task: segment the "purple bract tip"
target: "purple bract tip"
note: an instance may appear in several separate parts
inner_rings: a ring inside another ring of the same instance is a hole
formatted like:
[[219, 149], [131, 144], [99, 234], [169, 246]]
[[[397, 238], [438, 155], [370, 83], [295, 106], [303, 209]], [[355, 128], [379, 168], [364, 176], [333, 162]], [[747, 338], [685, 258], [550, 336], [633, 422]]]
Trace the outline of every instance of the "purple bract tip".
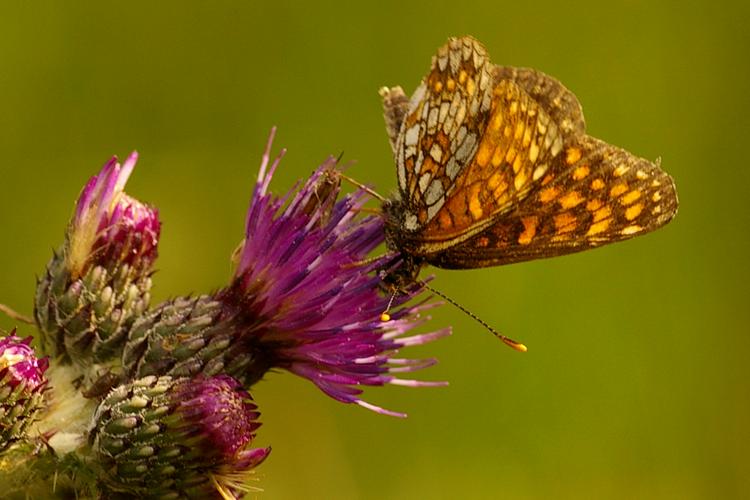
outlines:
[[133, 264], [138, 261], [143, 267], [150, 267], [156, 257], [156, 251], [160, 230], [160, 223], [157, 210], [125, 194], [124, 187], [136, 164], [138, 154], [134, 151], [121, 166], [115, 156], [105, 164], [99, 174], [92, 177], [85, 186], [77, 202], [75, 214], [68, 232], [66, 257], [72, 276], [77, 277], [84, 273], [92, 262], [106, 265], [123, 263]]

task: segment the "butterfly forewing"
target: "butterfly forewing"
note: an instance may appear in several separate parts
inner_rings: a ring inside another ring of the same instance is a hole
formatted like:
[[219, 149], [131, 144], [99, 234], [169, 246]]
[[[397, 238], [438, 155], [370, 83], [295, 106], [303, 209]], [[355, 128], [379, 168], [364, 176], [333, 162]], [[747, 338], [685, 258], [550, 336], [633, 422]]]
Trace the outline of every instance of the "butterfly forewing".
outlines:
[[431, 71], [417, 89], [411, 99], [408, 111], [401, 126], [395, 152], [400, 195], [403, 202], [403, 208], [407, 213], [403, 214], [404, 230], [418, 232], [444, 205], [447, 192], [476, 153], [490, 111], [493, 83], [492, 66], [483, 47], [471, 38], [453, 39], [445, 46], [441, 48], [433, 59]]
[[563, 142], [557, 126], [546, 113], [521, 87], [509, 80], [502, 80], [494, 87], [490, 117], [482, 133], [480, 144], [470, 163], [447, 191], [447, 200], [444, 207], [426, 226], [419, 236], [423, 243], [417, 251], [425, 254], [434, 253], [434, 248], [444, 248], [444, 242], [450, 241], [451, 246], [464, 241], [499, 217], [517, 207], [546, 173], [561, 150]]

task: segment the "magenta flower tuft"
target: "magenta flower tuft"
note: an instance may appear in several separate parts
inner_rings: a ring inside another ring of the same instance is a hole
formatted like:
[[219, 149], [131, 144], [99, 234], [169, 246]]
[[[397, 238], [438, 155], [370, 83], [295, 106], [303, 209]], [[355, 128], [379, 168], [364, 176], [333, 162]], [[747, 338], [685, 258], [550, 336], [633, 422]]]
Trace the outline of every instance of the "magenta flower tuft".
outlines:
[[[392, 357], [400, 348], [427, 342], [449, 334], [449, 328], [428, 334], [402, 337], [419, 322], [417, 313], [431, 306], [398, 307], [420, 291], [398, 297], [391, 322], [383, 323], [379, 316], [387, 308], [389, 297], [381, 292], [381, 279], [375, 271], [385, 265], [389, 257], [368, 261], [368, 254], [383, 242], [383, 219], [377, 216], [357, 218], [369, 195], [361, 189], [335, 203], [330, 213], [319, 208], [309, 211], [311, 201], [319, 201], [322, 207], [328, 199], [318, 200], [320, 186], [327, 182], [328, 176], [335, 176], [335, 161], [332, 157], [319, 167], [296, 194], [279, 198], [267, 193], [270, 182], [284, 152], [269, 166], [270, 140], [261, 167], [246, 222], [246, 235], [234, 281], [227, 291], [256, 322], [246, 334], [255, 336], [263, 345], [273, 347], [271, 354], [276, 360], [276, 364], [310, 380], [331, 397], [344, 403], [355, 403], [382, 413], [402, 416], [367, 403], [360, 399], [360, 386], [392, 384], [414, 386], [445, 385], [441, 383], [399, 379], [396, 375], [433, 365], [437, 360], [413, 360]], [[338, 186], [327, 195], [334, 200], [338, 194]], [[285, 208], [285, 200], [292, 199]]]
[[115, 157], [105, 164], [99, 174], [92, 177], [81, 192], [61, 250], [55, 253], [37, 287], [35, 317], [42, 334], [42, 343], [46, 351], [55, 356], [59, 355], [84, 367], [109, 360], [119, 355], [127, 331], [133, 320], [149, 307], [152, 267], [156, 258], [160, 226], [157, 210], [125, 194], [124, 188], [138, 157], [134, 151], [121, 166]]
[[47, 381], [45, 373], [49, 365], [48, 358], [37, 358], [35, 351], [30, 345], [33, 337], [19, 338], [12, 333], [0, 340], [0, 451], [4, 451], [12, 444], [26, 437], [26, 433], [29, 427], [36, 419], [37, 414], [44, 406], [44, 392], [47, 386]]
[[380, 319], [390, 300], [376, 271], [386, 265], [394, 256], [371, 259], [367, 255], [383, 242], [383, 219], [378, 216], [360, 216], [369, 194], [361, 190], [337, 200], [340, 182], [333, 157], [324, 162], [297, 191], [278, 198], [267, 191], [284, 152], [270, 165], [271, 134], [263, 159], [246, 220], [246, 233], [233, 280], [228, 287], [211, 296], [175, 299], [156, 308], [133, 326], [122, 363], [136, 376], [167, 373], [182, 376], [198, 373], [227, 373], [249, 386], [274, 367], [283, 368], [308, 379], [333, 398], [344, 403], [353, 403], [383, 414], [406, 416], [368, 403], [361, 398], [363, 387], [385, 385], [425, 386], [446, 385], [441, 382], [427, 382], [397, 378], [402, 374], [435, 364], [435, 359], [417, 360], [397, 357], [400, 348], [425, 343], [450, 334], [449, 328], [426, 334], [404, 336], [426, 320], [419, 315], [435, 304], [403, 305], [422, 291], [417, 286], [395, 298], [389, 323]]
[[68, 232], [67, 250], [66, 254], [68, 267], [73, 279], [78, 278], [86, 272], [87, 266], [93, 263], [100, 263], [106, 266], [138, 263], [139, 267], [150, 268], [157, 255], [157, 246], [160, 230], [158, 211], [125, 194], [123, 190], [138, 158], [138, 154], [133, 152], [121, 167], [115, 156], [109, 160], [98, 175], [92, 177], [84, 188], [77, 202], [75, 213]]

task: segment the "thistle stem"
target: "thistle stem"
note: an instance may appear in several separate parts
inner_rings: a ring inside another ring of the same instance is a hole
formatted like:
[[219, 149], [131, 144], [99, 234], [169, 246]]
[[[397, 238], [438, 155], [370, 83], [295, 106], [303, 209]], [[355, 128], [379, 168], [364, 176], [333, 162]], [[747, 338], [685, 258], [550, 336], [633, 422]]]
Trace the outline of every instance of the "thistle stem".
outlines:
[[34, 324], [34, 320], [29, 317], [17, 312], [11, 308], [1, 303], [0, 304], [0, 311], [12, 319], [28, 324]]

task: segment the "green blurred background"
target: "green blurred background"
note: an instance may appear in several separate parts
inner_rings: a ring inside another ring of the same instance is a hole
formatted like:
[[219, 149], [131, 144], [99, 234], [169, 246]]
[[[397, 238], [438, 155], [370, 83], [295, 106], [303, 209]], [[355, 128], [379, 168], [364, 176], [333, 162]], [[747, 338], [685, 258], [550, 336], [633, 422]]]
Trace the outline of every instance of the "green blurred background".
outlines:
[[[262, 499], [468, 498], [738, 498], [750, 496], [748, 261], [750, 219], [748, 152], [748, 4], [711, 2], [464, 2], [450, 2], [304, 5], [280, 2], [5, 2], [0, 17], [0, 300], [30, 315], [35, 279], [60, 241], [79, 189], [111, 154], [142, 153], [127, 192], [159, 206], [164, 223], [154, 300], [219, 288], [230, 276], [229, 254], [241, 238], [244, 212], [269, 127], [279, 126], [276, 146], [290, 149], [273, 187], [282, 192], [331, 153], [358, 160], [350, 174], [389, 193], [395, 186], [395, 172], [383, 126], [377, 88], [401, 83], [410, 93], [428, 69], [431, 55], [451, 35], [471, 34], [483, 41], [497, 64], [535, 67], [561, 79], [582, 101], [590, 133], [661, 164], [676, 180], [682, 205], [677, 220], [655, 234], [591, 252], [500, 268], [460, 272], [436, 271], [435, 285], [500, 330], [530, 346], [528, 355], [512, 352], [452, 306], [435, 311], [432, 327], [454, 325], [454, 336], [411, 353], [438, 356], [442, 363], [419, 376], [451, 381], [445, 389], [370, 389], [369, 400], [411, 414], [405, 421], [332, 402], [309, 383], [286, 373], [272, 374], [253, 390], [265, 421], [257, 441], [275, 449], [259, 472]], [[15, 323], [2, 316], [0, 326], [9, 329]]]

